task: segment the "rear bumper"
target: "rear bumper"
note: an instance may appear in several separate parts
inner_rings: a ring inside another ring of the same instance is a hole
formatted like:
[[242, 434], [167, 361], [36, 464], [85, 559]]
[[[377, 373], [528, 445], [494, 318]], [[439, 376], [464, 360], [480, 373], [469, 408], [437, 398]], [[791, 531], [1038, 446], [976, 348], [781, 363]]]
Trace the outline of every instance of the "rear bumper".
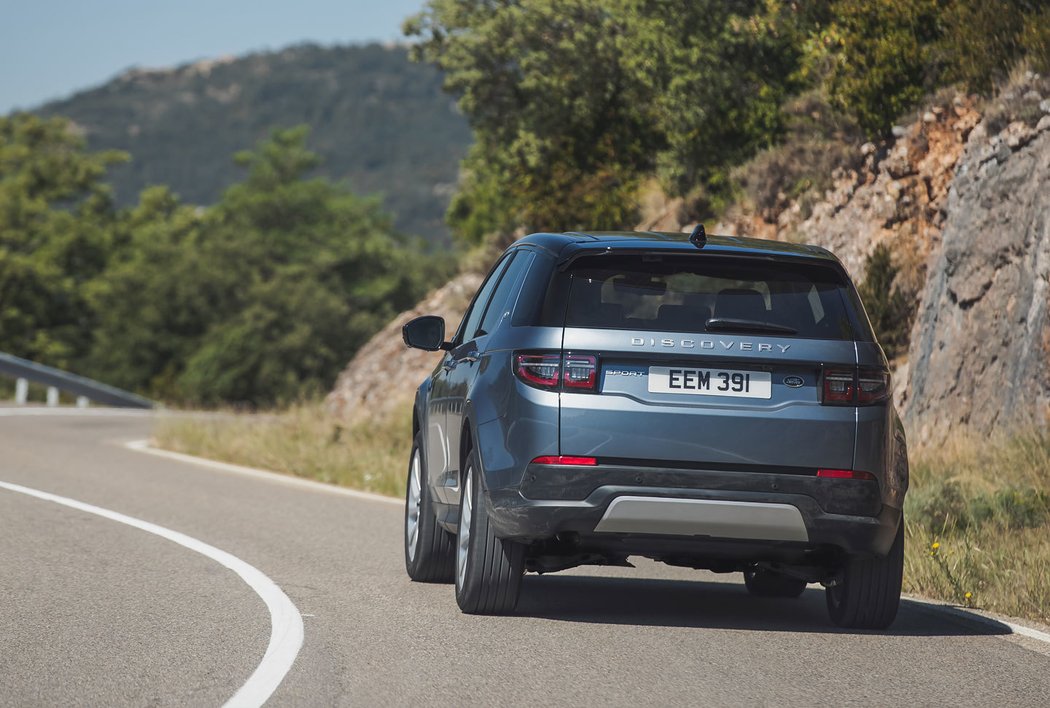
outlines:
[[784, 550], [824, 550], [854, 554], [886, 555], [892, 543], [902, 516], [900, 510], [883, 505], [874, 516], [826, 512], [811, 496], [781, 492], [614, 485], [601, 485], [582, 500], [526, 498], [519, 490], [488, 490], [490, 519], [498, 536], [524, 541], [543, 541], [570, 532], [596, 543], [618, 542], [635, 553], [645, 555], [647, 544], [655, 548], [671, 544], [683, 551], [694, 545], [698, 552], [710, 553], [713, 548], [731, 557], [734, 546], [749, 556], [756, 556], [756, 547], [768, 546]]

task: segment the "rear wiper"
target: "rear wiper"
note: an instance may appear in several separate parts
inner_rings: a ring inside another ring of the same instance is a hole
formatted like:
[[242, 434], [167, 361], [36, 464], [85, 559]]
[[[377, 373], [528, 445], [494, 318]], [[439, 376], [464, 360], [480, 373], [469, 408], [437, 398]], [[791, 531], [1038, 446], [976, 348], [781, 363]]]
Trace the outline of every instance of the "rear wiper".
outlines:
[[711, 318], [706, 321], [706, 330], [712, 331], [766, 332], [780, 334], [796, 334], [797, 330], [787, 326], [773, 323], [754, 320], [729, 318]]

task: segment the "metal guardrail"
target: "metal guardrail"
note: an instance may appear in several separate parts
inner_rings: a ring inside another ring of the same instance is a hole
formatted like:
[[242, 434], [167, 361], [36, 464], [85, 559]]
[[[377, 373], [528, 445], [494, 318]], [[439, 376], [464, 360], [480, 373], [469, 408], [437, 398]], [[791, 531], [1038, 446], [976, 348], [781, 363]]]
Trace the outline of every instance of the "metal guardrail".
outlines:
[[86, 405], [86, 399], [110, 406], [151, 409], [155, 407], [155, 403], [148, 399], [129, 392], [91, 379], [0, 352], [0, 374], [16, 378], [16, 402], [25, 403], [27, 382], [31, 381], [49, 387], [48, 396], [48, 405], [57, 405], [58, 389], [79, 396], [78, 405]]

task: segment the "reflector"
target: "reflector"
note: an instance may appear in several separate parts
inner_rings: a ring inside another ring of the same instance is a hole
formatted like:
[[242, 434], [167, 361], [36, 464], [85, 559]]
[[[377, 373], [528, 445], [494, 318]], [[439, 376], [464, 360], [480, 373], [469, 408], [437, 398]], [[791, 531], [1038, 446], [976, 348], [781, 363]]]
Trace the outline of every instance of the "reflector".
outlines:
[[818, 469], [817, 473], [817, 477], [825, 478], [846, 479], [873, 480], [876, 478], [870, 473], [863, 471], [846, 470], [836, 469]]
[[555, 465], [580, 466], [593, 466], [597, 465], [597, 461], [595, 457], [572, 456], [540, 456], [532, 460], [532, 464]]

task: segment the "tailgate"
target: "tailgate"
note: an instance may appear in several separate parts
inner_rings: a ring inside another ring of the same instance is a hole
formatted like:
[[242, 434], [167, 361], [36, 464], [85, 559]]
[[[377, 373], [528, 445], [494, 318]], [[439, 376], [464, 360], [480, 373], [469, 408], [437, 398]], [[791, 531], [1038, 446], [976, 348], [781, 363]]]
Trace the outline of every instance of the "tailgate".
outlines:
[[852, 366], [856, 362], [853, 342], [779, 341], [772, 350], [756, 346], [771, 340], [733, 335], [688, 336], [672, 333], [634, 333], [606, 330], [565, 329], [565, 351], [601, 351], [598, 394], [563, 393], [561, 399], [561, 453], [627, 460], [727, 464], [782, 468], [852, 468], [856, 425], [854, 408], [820, 406], [819, 397], [820, 363]]
[[563, 332], [564, 354], [589, 354], [598, 360], [596, 391], [561, 393], [560, 449], [563, 454], [645, 463], [813, 473], [818, 468], [851, 469], [854, 462], [856, 407], [821, 405], [822, 369], [857, 366], [854, 318], [844, 293], [848, 282], [842, 269], [820, 264], [719, 257], [610, 257], [578, 264], [572, 273]]

